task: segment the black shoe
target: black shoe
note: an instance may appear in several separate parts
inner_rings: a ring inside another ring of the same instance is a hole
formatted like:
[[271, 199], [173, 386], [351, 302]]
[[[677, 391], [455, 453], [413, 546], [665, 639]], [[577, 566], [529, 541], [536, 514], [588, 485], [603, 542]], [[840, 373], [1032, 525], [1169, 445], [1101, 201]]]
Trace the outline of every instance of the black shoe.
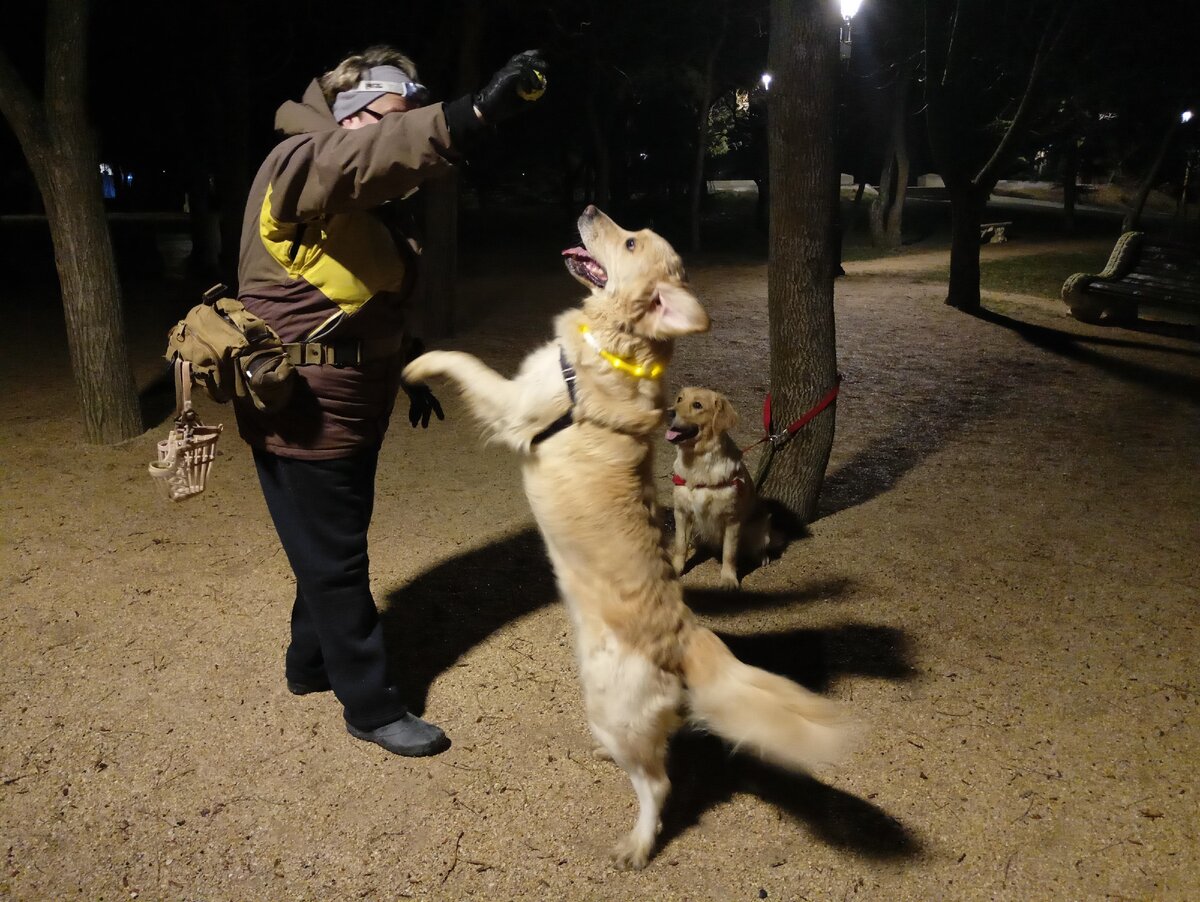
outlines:
[[287, 688], [290, 693], [297, 696], [320, 692], [331, 691], [331, 686], [327, 678], [318, 678], [320, 679], [307, 681], [288, 679], [286, 681]]
[[399, 719], [372, 730], [362, 730], [347, 722], [347, 731], [356, 738], [374, 743], [395, 754], [410, 757], [419, 757], [437, 754], [449, 748], [452, 743], [440, 728], [417, 717], [409, 712]]

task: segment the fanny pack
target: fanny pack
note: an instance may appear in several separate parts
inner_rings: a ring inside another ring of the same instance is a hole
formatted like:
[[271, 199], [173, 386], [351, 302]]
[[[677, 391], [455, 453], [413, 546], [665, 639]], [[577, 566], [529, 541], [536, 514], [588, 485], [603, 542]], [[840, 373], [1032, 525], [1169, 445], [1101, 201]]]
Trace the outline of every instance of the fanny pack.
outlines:
[[248, 399], [261, 411], [274, 412], [283, 407], [290, 397], [294, 382], [294, 368], [280, 338], [265, 321], [246, 310], [239, 300], [223, 296], [228, 288], [219, 283], [205, 292], [202, 302], [194, 307], [169, 331], [165, 358], [172, 363], [178, 359], [191, 363], [191, 380], [201, 386], [214, 401], [225, 403], [236, 397]]
[[235, 398], [247, 399], [260, 411], [274, 413], [286, 406], [295, 385], [295, 366], [316, 365], [353, 366], [399, 353], [406, 339], [402, 334], [381, 339], [318, 341], [284, 343], [266, 322], [247, 310], [240, 301], [224, 296], [228, 288], [219, 283], [205, 292], [202, 302], [194, 307], [169, 331], [165, 358], [171, 362], [181, 359], [191, 364], [191, 378], [216, 402], [225, 403]]

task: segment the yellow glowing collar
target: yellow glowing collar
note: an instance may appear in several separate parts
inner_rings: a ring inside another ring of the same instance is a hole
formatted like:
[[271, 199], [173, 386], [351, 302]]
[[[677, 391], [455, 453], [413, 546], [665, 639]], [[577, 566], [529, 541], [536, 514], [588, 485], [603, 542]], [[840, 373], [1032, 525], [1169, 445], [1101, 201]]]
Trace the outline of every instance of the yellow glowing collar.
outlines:
[[587, 324], [580, 324], [579, 331], [586, 342], [605, 360], [614, 368], [638, 378], [657, 379], [664, 370], [664, 366], [657, 362], [647, 365], [638, 364], [625, 359], [601, 347]]

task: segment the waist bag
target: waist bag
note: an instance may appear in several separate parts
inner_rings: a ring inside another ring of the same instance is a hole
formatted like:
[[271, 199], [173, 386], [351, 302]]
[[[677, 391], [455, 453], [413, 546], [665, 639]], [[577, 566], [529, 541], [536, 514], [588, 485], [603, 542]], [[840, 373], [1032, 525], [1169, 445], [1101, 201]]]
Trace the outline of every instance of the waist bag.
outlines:
[[191, 364], [191, 380], [203, 387], [213, 400], [223, 404], [236, 397], [249, 399], [258, 410], [276, 412], [288, 402], [294, 383], [294, 369], [280, 338], [266, 322], [248, 311], [235, 299], [222, 296], [227, 288], [219, 284], [206, 292], [202, 303], [195, 306], [169, 331], [165, 358], [172, 362], [181, 359]]

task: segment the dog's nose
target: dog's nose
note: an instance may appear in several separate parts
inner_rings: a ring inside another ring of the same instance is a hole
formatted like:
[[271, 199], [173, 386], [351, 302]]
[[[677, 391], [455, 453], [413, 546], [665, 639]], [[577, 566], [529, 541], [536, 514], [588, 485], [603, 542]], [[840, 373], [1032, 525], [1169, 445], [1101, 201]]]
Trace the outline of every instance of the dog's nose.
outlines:
[[584, 210], [582, 215], [591, 218], [595, 217], [599, 212], [598, 208], [593, 204], [589, 204]]

